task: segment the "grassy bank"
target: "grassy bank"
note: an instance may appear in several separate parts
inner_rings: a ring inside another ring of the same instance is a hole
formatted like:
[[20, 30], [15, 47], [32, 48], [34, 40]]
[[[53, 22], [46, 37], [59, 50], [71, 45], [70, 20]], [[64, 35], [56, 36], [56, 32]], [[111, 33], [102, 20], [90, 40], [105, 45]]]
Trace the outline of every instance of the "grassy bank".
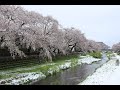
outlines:
[[101, 58], [102, 55], [101, 52], [97, 51], [99, 52], [94, 52], [86, 53], [89, 55], [94, 57], [95, 58]]
[[[27, 84], [35, 80], [42, 79], [50, 75], [54, 75], [53, 74], [61, 71], [62, 70], [69, 69], [67, 68], [73, 67], [82, 63], [78, 60], [80, 59], [79, 55], [71, 55], [69, 56], [58, 56], [57, 58], [53, 58], [53, 62], [52, 63], [46, 62], [48, 63], [38, 64], [39, 63], [35, 64], [30, 64], [29, 66], [29, 62], [25, 65], [27, 66], [20, 64], [23, 62], [21, 60], [21, 63], [19, 61], [19, 65], [15, 66], [15, 65], [14, 63], [14, 67], [7, 69], [9, 68], [2, 70], [0, 70], [0, 84]], [[21, 67], [19, 67], [17, 66], [21, 65]], [[34, 76], [34, 80], [33, 78]]]
[[112, 58], [110, 57], [115, 57], [114, 53], [110, 51], [109, 51], [107, 52], [106, 53], [106, 54], [109, 60]]

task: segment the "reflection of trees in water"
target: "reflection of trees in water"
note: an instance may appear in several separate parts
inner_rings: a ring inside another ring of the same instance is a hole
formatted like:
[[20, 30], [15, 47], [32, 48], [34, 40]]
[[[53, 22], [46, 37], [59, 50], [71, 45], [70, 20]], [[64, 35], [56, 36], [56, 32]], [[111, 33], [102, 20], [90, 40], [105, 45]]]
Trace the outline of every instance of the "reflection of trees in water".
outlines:
[[[41, 81], [37, 82], [37, 85], [74, 85], [79, 83], [86, 79], [87, 75], [88, 77], [89, 75], [94, 73], [96, 69], [106, 62], [106, 60], [100, 60], [102, 61], [95, 62], [91, 64], [83, 64], [79, 66], [74, 67], [60, 72], [55, 74], [55, 75], [48, 77], [45, 79]], [[106, 54], [105, 55], [106, 57]]]

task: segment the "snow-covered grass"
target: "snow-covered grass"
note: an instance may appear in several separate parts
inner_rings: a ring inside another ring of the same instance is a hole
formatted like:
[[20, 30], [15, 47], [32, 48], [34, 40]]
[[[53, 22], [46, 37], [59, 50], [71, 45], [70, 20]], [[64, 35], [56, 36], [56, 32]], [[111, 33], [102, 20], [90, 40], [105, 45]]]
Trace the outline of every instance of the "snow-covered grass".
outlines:
[[34, 81], [38, 79], [42, 79], [46, 77], [43, 73], [39, 72], [40, 73], [36, 73], [32, 72], [34, 73], [25, 73], [19, 74], [15, 77], [7, 78], [9, 79], [4, 79], [0, 80], [0, 84], [5, 85], [3, 84], [10, 85], [18, 85], [26, 83], [30, 81]]
[[80, 58], [84, 58], [90, 56], [88, 55], [84, 56], [79, 56]]
[[53, 68], [49, 68], [48, 72], [46, 72], [50, 75], [54, 75], [52, 74], [56, 73], [60, 71], [60, 68], [57, 66]]
[[98, 61], [102, 59], [98, 59], [91, 57], [93, 56], [90, 56], [82, 59], [81, 58], [81, 62], [84, 63], [90, 64], [96, 61]]
[[41, 66], [34, 68], [36, 67], [32, 68], [33, 67], [26, 69], [17, 69], [17, 71], [14, 70], [13, 73], [11, 70], [10, 74], [8, 70], [5, 74], [5, 72], [0, 72], [2, 76], [3, 74], [3, 77], [6, 73], [12, 76], [5, 79], [0, 79], [0, 84], [5, 84], [16, 85], [23, 84], [35, 81], [35, 80], [42, 79], [48, 76], [49, 75], [53, 75], [55, 73], [59, 72], [60, 70], [64, 70], [69, 68], [72, 67], [72, 62], [74, 61], [70, 62], [72, 61], [68, 62], [66, 62], [61, 64], [61, 62], [58, 66], [58, 64], [54, 64]]
[[73, 57], [75, 58], [71, 58], [68, 60], [64, 60], [58, 61], [51, 63], [50, 63], [39, 65], [34, 66], [30, 67], [22, 68], [24, 67], [18, 68], [16, 68], [8, 70], [0, 70], [0, 84], [4, 85], [5, 84], [16, 85], [23, 84], [27, 84], [35, 81], [39, 79], [42, 79], [48, 76], [49, 75], [53, 75], [55, 73], [59, 72], [59, 71], [67, 69], [72, 67], [76, 65], [80, 65], [80, 59], [78, 64], [77, 61], [78, 63], [78, 57]]
[[71, 62], [68, 62], [64, 64], [59, 66], [59, 68], [63, 70], [66, 69], [70, 68], [71, 66]]
[[115, 57], [113, 60], [113, 58], [102, 66], [96, 70], [96, 72], [92, 74], [92, 75], [87, 77], [83, 82], [79, 83], [79, 85], [106, 85], [119, 84], [120, 86], [120, 80], [119, 82], [120, 76], [119, 78], [120, 74], [120, 66], [116, 66], [116, 58], [120, 60], [120, 57], [116, 54], [115, 53]]
[[118, 56], [117, 53], [114, 54], [116, 59], [120, 59], [120, 58], [119, 54]]
[[52, 74], [62, 71], [60, 70], [64, 70], [75, 66], [80, 65], [83, 63], [86, 63], [91, 64], [93, 62], [98, 61], [101, 59], [96, 59], [89, 55], [85, 56], [71, 58], [67, 60], [63, 60], [59, 61], [61, 60], [51, 63], [50, 63], [39, 65], [34, 66], [30, 67], [22, 68], [24, 67], [18, 68], [7, 70], [1, 70], [0, 73], [0, 84], [7, 84], [14, 85], [12, 84], [16, 85], [23, 84], [28, 84], [37, 80], [42, 79], [48, 76], [49, 75], [54, 75]]
[[78, 60], [78, 63], [82, 64], [80, 63], [85, 63], [90, 64], [97, 61], [100, 61], [102, 59], [94, 58], [93, 56], [87, 55], [85, 56], [79, 56], [82, 58]]

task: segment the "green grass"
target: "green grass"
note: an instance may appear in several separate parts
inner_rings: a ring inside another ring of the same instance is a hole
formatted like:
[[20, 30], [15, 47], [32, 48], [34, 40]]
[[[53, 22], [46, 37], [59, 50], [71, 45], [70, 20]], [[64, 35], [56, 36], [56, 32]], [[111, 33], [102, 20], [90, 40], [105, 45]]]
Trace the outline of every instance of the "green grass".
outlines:
[[105, 54], [113, 54], [111, 53], [113, 52], [109, 51]]
[[110, 61], [111, 56], [109, 55], [107, 55], [107, 56]]
[[1, 63], [0, 61], [0, 70], [7, 70], [11, 69], [25, 67], [23, 68], [32, 66], [37, 65], [39, 64], [37, 60], [36, 59], [33, 59], [29, 60], [18, 60], [14, 61], [16, 60], [10, 61], [12, 60], [5, 62]]
[[8, 74], [8, 75], [3, 74], [5, 75], [0, 75], [0, 79], [4, 79], [12, 77], [13, 76]]
[[102, 55], [101, 52], [97, 51], [96, 52], [92, 52], [88, 53], [88, 55], [93, 56], [95, 58], [101, 58]]
[[[58, 72], [59, 71], [61, 70], [58, 70], [58, 66], [66, 63], [67, 61], [65, 60], [70, 60], [70, 61], [72, 64], [72, 66], [78, 65], [77, 64], [79, 57], [79, 55], [71, 55], [69, 56], [59, 56], [55, 58], [53, 58], [53, 62], [52, 63], [49, 62], [40, 64], [33, 64], [35, 63], [31, 64], [30, 65], [30, 61], [27, 62], [26, 60], [26, 65], [24, 64], [25, 65], [21, 65], [23, 64], [22, 60], [17, 63], [17, 65], [13, 64], [12, 63], [11, 61], [11, 64], [7, 64], [10, 65], [12, 65], [12, 67], [13, 68], [9, 68], [1, 70], [0, 71], [1, 72], [8, 72], [0, 75], [0, 79], [10, 78], [11, 77], [15, 77], [15, 74], [17, 77], [17, 74], [25, 73], [34, 72], [41, 72], [47, 76], [51, 74], [48, 73], [48, 71], [50, 68], [55, 71], [54, 73]], [[5, 66], [8, 67], [10, 66]], [[51, 65], [49, 64], [53, 64]]]
[[[29, 60], [18, 60], [14, 61], [16, 60], [11, 61], [11, 60], [6, 62], [0, 63], [0, 70], [8, 70], [16, 68], [21, 68], [21, 67], [25, 68], [34, 66], [39, 65], [41, 65], [46, 64], [51, 62], [39, 63], [37, 59], [31, 59]], [[78, 55], [70, 55], [68, 56], [58, 56], [54, 58], [53, 57], [53, 62], [58, 63], [62, 63], [63, 61], [63, 64], [65, 60], [68, 60], [72, 58], [72, 59], [75, 58], [77, 59], [78, 57]]]
[[109, 60], [112, 59], [110, 58], [116, 56], [110, 51], [109, 51], [106, 53]]
[[67, 56], [58, 56], [54, 58], [53, 59], [54, 62], [57, 62], [67, 60], [77, 58], [75, 59], [80, 58], [78, 56], [80, 55], [69, 55]]
[[[58, 65], [61, 65], [63, 64], [66, 62], [65, 60], [70, 60], [72, 62], [72, 65], [75, 65], [77, 63], [78, 60], [77, 59], [78, 59], [78, 56], [77, 55], [72, 55], [72, 56], [63, 56], [63, 57], [59, 57], [54, 59], [53, 63], [55, 63], [55, 65], [46, 65], [51, 63], [45, 63], [40, 65], [38, 65], [38, 67], [35, 68], [35, 69], [31, 69], [31, 70], [22, 70], [22, 71], [17, 71], [17, 73], [26, 73], [26, 72], [39, 72], [39, 71], [42, 72], [43, 74], [48, 75], [47, 71], [49, 70], [50, 68], [55, 69], [57, 65], [58, 66]], [[52, 64], [52, 63], [51, 64]]]

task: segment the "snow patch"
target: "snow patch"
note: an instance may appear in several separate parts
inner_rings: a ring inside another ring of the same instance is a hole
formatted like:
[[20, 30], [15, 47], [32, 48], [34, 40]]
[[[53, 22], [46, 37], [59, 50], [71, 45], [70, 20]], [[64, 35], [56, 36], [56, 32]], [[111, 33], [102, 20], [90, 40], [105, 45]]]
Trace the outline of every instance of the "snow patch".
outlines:
[[81, 62], [84, 63], [90, 64], [96, 61], [98, 61], [102, 59], [98, 59], [91, 57], [93, 56], [90, 56], [82, 59], [81, 58]]
[[88, 56], [80, 56], [80, 58], [84, 58]]
[[48, 74], [53, 75], [55, 73], [60, 71], [60, 68], [57, 66], [53, 68], [51, 68], [48, 70]]
[[68, 62], [62, 65], [59, 65], [59, 68], [63, 70], [71, 67], [71, 62]]
[[31, 72], [33, 73], [24, 73], [20, 74], [15, 77], [9, 78], [10, 79], [0, 80], [0, 84], [13, 85], [18, 85], [26, 83], [30, 81], [33, 81], [38, 79], [42, 79], [46, 77], [43, 73], [39, 72], [40, 73]]
[[[117, 66], [115, 64], [115, 60], [111, 60], [105, 64], [100, 68], [97, 69], [95, 73], [94, 73], [90, 76], [89, 76], [82, 82], [78, 84], [81, 85], [104, 85], [112, 83], [110, 82], [114, 83], [117, 82], [113, 79], [116, 77], [116, 74], [112, 75], [115, 71], [116, 72], [115, 70], [119, 67], [119, 69], [118, 72], [117, 70], [118, 74], [119, 73], [118, 76], [119, 78], [120, 73], [120, 72], [119, 72], [118, 73], [119, 70], [120, 70], [120, 67], [120, 66]], [[116, 80], [120, 82], [117, 78]], [[111, 79], [109, 78], [114, 77]]]
[[82, 63], [80, 58], [77, 63], [77, 65], [81, 65]]

